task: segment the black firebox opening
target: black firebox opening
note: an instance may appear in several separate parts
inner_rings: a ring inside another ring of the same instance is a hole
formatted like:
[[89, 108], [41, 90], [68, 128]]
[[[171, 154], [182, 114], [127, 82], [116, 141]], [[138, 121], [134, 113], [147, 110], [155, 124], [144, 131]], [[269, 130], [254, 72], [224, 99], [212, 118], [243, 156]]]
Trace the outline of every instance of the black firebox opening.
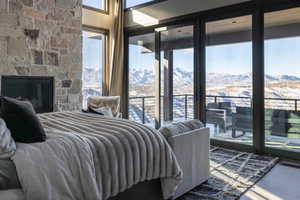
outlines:
[[36, 112], [39, 113], [53, 112], [54, 102], [54, 77], [47, 77], [25, 76], [1, 76], [1, 95], [19, 99], [24, 99], [30, 101], [35, 109]]

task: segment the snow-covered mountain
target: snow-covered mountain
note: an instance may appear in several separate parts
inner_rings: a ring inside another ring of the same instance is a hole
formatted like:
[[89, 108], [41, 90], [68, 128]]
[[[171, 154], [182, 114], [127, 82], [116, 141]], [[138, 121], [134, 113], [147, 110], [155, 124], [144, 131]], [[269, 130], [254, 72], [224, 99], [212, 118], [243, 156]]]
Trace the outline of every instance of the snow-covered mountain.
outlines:
[[[230, 74], [212, 73], [208, 73], [206, 78], [207, 88], [207, 93], [209, 94], [221, 96], [235, 96], [248, 97], [252, 96], [252, 73], [238, 74]], [[267, 85], [266, 90], [266, 97], [279, 98], [300, 98], [300, 77], [295, 76], [291, 75], [266, 75], [265, 78]], [[154, 88], [154, 71], [145, 69], [141, 70], [137, 69], [132, 69], [130, 72], [129, 82], [130, 80], [130, 92], [132, 96], [148, 96], [153, 94]], [[193, 72], [186, 71], [181, 68], [174, 68], [173, 73], [174, 93], [185, 94], [193, 94]]]
[[[249, 73], [236, 75], [234, 74], [209, 73], [207, 75], [207, 83], [208, 85], [213, 84], [214, 86], [218, 86], [231, 85], [240, 84], [238, 85], [245, 84], [250, 84], [252, 81], [252, 74]], [[136, 69], [132, 69], [130, 72], [130, 83], [133, 84], [144, 84], [153, 83], [154, 79], [154, 71], [145, 69], [141, 70]], [[173, 75], [174, 83], [189, 84], [193, 81], [193, 72], [191, 72], [185, 71], [180, 68], [175, 68], [173, 72], [174, 76]], [[300, 77], [295, 76], [291, 75], [282, 75], [278, 76], [266, 75], [264, 79], [268, 82], [277, 81], [300, 81]]]
[[[252, 73], [237, 74], [208, 73], [206, 82], [207, 84], [207, 92], [208, 94], [224, 96], [241, 96], [248, 97], [252, 96]], [[300, 98], [300, 77], [292, 75], [266, 75], [265, 78], [267, 85], [265, 90], [266, 92], [266, 97], [279, 98]], [[154, 70], [142, 69], [137, 69], [131, 68], [129, 77], [130, 87], [130, 96], [149, 96], [154, 95], [154, 80], [155, 82]], [[182, 68], [175, 68], [173, 71], [174, 94], [193, 94], [193, 72], [183, 70]], [[83, 81], [85, 87], [97, 87], [101, 85], [102, 79], [101, 72], [93, 68], [85, 68], [83, 72]], [[164, 79], [162, 71], [162, 80]]]

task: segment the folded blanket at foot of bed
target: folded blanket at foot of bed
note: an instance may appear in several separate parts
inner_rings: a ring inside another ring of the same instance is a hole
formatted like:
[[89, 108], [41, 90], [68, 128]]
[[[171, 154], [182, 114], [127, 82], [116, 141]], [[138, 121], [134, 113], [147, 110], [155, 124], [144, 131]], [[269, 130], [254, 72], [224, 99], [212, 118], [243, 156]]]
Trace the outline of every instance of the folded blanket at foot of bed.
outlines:
[[35, 200], [59, 200], [72, 199], [104, 200], [114, 196], [140, 182], [154, 179], [161, 178], [163, 194], [165, 199], [170, 198], [174, 193], [178, 184], [182, 179], [182, 172], [172, 151], [165, 139], [160, 133], [153, 129], [128, 120], [107, 118], [98, 115], [68, 112], [44, 114], [39, 116], [42, 123], [47, 131], [47, 139], [45, 143], [25, 144], [18, 143], [16, 153], [12, 158], [16, 166], [18, 174], [26, 199]]

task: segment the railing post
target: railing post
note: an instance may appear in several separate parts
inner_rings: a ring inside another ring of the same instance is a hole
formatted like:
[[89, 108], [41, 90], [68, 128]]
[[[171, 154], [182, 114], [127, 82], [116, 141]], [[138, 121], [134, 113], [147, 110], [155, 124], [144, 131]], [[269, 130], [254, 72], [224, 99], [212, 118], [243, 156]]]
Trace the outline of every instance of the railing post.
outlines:
[[298, 107], [297, 103], [297, 99], [295, 99], [295, 111], [299, 110], [298, 109], [297, 107]]
[[145, 97], [142, 97], [142, 123], [145, 124]]
[[214, 103], [217, 103], [217, 96], [214, 96]]
[[187, 100], [187, 95], [185, 93], [185, 119], [187, 119], [187, 114], [188, 116], [187, 110], [188, 112], [187, 103], [188, 103]]

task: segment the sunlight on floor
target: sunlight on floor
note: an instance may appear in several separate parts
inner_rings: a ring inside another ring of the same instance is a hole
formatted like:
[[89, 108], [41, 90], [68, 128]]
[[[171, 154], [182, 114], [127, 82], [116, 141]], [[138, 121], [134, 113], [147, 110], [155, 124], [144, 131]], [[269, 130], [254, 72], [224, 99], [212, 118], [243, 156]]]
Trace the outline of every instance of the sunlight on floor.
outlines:
[[241, 198], [245, 200], [248, 199], [246, 198], [253, 200], [283, 200], [283, 199], [277, 196], [269, 191], [266, 190], [258, 186], [255, 186], [249, 190], [245, 195], [245, 198]]

